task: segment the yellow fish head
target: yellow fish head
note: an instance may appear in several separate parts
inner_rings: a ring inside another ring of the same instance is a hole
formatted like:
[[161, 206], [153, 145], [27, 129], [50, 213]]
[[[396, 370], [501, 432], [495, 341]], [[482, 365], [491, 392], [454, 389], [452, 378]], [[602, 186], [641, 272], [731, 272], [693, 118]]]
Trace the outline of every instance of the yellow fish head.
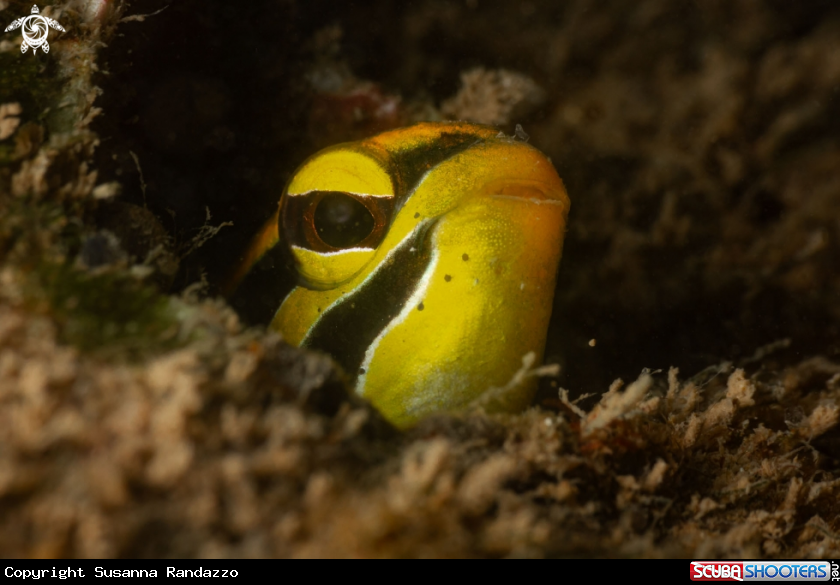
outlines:
[[493, 388], [506, 390], [490, 401], [491, 408], [509, 410], [522, 408], [532, 400], [536, 382], [530, 378], [511, 384], [526, 354], [543, 355], [569, 204], [565, 188], [549, 160], [535, 148], [500, 134], [495, 128], [465, 123], [427, 123], [384, 133], [363, 141], [337, 145], [317, 153], [302, 164], [284, 190], [278, 210], [255, 239], [237, 270], [236, 282], [282, 237], [294, 258], [301, 282], [281, 303], [270, 325], [291, 344], [328, 352], [349, 373], [355, 392], [371, 402], [386, 418], [399, 427], [407, 427], [430, 413], [464, 408]]

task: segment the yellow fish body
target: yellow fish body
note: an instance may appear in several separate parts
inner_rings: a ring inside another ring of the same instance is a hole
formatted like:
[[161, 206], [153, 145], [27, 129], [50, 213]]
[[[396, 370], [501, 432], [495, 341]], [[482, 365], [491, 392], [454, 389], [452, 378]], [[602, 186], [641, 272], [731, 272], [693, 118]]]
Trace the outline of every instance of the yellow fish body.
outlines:
[[[254, 240], [233, 281], [239, 281], [267, 250], [284, 240], [296, 262], [301, 282], [283, 301], [270, 324], [292, 345], [324, 351], [333, 356], [349, 375], [356, 393], [371, 402], [391, 423], [404, 428], [431, 413], [463, 408], [489, 389], [507, 386], [527, 353], [543, 354], [569, 204], [565, 188], [549, 160], [535, 148], [507, 137], [488, 127], [465, 123], [427, 123], [387, 132], [363, 141], [332, 146], [310, 157], [297, 171], [283, 193], [278, 210]], [[531, 402], [536, 382], [530, 378], [508, 392], [498, 408], [519, 409]]]

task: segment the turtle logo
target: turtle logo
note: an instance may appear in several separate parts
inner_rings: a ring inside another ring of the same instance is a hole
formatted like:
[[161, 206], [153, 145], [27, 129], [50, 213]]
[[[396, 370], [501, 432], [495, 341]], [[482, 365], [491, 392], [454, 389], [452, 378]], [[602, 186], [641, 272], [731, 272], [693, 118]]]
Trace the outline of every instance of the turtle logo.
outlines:
[[6, 27], [5, 32], [14, 30], [22, 26], [22, 30], [23, 40], [21, 46], [21, 52], [24, 53], [31, 47], [34, 54], [40, 46], [45, 53], [49, 53], [49, 45], [47, 41], [48, 27], [64, 32], [66, 31], [56, 20], [40, 15], [39, 10], [37, 5], [33, 5], [30, 16], [18, 18]]

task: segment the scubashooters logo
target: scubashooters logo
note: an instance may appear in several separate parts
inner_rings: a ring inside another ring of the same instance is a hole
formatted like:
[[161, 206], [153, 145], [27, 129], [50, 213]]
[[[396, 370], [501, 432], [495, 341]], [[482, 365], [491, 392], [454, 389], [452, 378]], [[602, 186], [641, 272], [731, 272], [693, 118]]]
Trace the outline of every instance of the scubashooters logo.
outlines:
[[690, 571], [690, 580], [695, 581], [773, 581], [777, 582], [792, 581], [798, 582], [809, 581], [821, 581], [840, 580], [840, 576], [837, 576], [838, 566], [836, 562], [820, 561], [715, 561], [692, 561]]
[[56, 20], [40, 15], [38, 5], [33, 5], [30, 16], [18, 18], [6, 27], [5, 33], [22, 27], [23, 40], [21, 44], [21, 52], [24, 53], [31, 47], [34, 54], [40, 46], [44, 53], [48, 53], [50, 49], [47, 39], [49, 27], [65, 33], [65, 30]]

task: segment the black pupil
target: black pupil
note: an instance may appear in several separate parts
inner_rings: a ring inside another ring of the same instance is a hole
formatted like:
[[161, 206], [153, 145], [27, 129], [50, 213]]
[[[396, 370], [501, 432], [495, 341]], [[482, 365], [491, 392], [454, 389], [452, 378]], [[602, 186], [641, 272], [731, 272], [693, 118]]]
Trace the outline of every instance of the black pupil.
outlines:
[[324, 243], [335, 248], [345, 248], [354, 246], [366, 238], [374, 230], [374, 218], [365, 206], [357, 200], [343, 193], [329, 193], [322, 198], [315, 209], [314, 218], [314, 224], [318, 235]]

